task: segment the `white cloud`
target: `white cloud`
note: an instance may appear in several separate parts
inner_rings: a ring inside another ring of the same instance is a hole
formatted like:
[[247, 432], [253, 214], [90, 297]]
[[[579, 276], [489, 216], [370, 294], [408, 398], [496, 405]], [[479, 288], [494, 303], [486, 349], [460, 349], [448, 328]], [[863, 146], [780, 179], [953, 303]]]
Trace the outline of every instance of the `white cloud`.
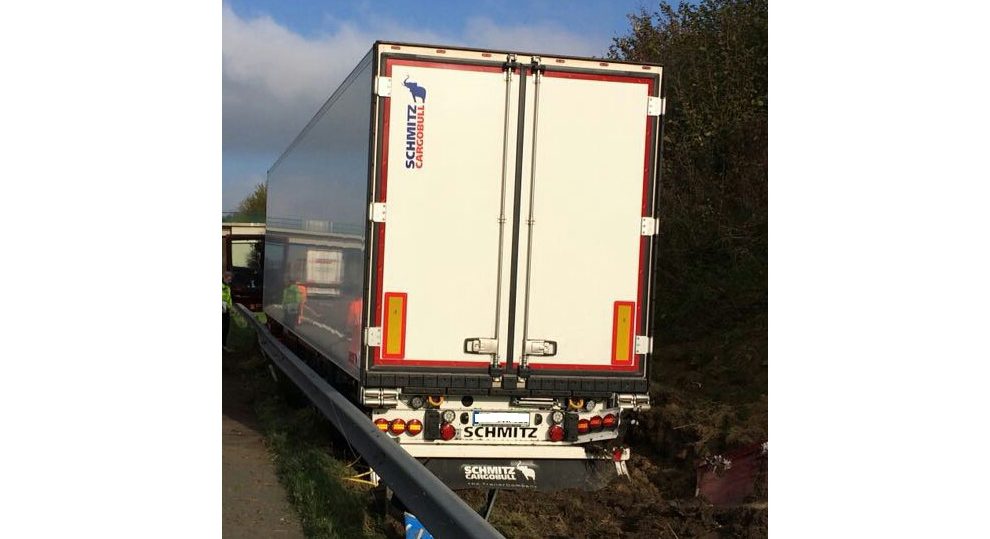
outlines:
[[543, 24], [508, 26], [501, 26], [486, 18], [479, 17], [469, 19], [466, 24], [465, 35], [470, 39], [472, 46], [550, 54], [549, 53], [573, 56], [602, 56], [605, 48], [585, 37], [566, 30], [554, 24]]

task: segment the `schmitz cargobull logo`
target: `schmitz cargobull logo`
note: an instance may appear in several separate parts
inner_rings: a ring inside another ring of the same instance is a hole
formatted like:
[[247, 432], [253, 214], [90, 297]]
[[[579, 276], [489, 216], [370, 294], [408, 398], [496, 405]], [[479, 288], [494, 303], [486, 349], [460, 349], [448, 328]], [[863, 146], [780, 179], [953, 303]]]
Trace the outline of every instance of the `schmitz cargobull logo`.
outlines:
[[406, 75], [403, 85], [410, 91], [413, 99], [412, 104], [407, 106], [406, 113], [405, 168], [410, 169], [418, 169], [423, 168], [424, 160], [424, 133], [426, 88], [413, 81]]
[[464, 473], [465, 480], [476, 483], [491, 483], [495, 482], [522, 483], [536, 483], [536, 465], [530, 462], [526, 463], [519, 461], [510, 466], [490, 465], [477, 465], [467, 464], [462, 466]]

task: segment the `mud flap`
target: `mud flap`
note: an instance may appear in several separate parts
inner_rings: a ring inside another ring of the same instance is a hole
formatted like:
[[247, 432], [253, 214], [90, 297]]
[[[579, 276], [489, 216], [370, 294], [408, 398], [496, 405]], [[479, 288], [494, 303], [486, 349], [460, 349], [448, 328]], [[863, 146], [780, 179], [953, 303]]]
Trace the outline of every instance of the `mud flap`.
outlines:
[[628, 475], [624, 462], [618, 463], [611, 460], [570, 459], [463, 459], [431, 458], [420, 460], [424, 465], [451, 489], [495, 488], [502, 489], [528, 489], [546, 491], [574, 488], [589, 491], [599, 490], [620, 475]]

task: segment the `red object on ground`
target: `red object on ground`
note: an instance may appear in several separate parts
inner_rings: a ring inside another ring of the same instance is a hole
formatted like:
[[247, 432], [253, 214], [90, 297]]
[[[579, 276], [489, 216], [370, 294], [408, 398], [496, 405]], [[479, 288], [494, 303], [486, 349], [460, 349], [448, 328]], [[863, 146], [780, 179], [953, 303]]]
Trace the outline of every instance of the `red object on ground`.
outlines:
[[758, 478], [767, 471], [767, 455], [764, 444], [759, 443], [739, 448], [722, 455], [720, 459], [710, 459], [697, 467], [697, 484], [696, 495], [715, 505], [723, 506], [741, 504], [748, 496], [753, 495]]

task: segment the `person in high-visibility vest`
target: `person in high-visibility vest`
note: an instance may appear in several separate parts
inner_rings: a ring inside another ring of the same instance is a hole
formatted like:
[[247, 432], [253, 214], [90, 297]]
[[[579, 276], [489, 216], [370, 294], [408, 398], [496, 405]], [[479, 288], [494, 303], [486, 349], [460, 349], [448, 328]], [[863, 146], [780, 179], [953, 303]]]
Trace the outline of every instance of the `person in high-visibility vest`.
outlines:
[[231, 290], [229, 284], [232, 280], [232, 272], [226, 270], [223, 275], [222, 287], [223, 317], [222, 321], [223, 333], [223, 351], [232, 351], [226, 344], [227, 337], [230, 325], [230, 312], [232, 308], [232, 301]]
[[304, 287], [296, 282], [290, 282], [283, 292], [283, 296], [282, 300], [285, 313], [285, 319], [283, 322], [290, 327], [294, 327], [300, 322], [302, 314], [302, 309], [305, 296]]

